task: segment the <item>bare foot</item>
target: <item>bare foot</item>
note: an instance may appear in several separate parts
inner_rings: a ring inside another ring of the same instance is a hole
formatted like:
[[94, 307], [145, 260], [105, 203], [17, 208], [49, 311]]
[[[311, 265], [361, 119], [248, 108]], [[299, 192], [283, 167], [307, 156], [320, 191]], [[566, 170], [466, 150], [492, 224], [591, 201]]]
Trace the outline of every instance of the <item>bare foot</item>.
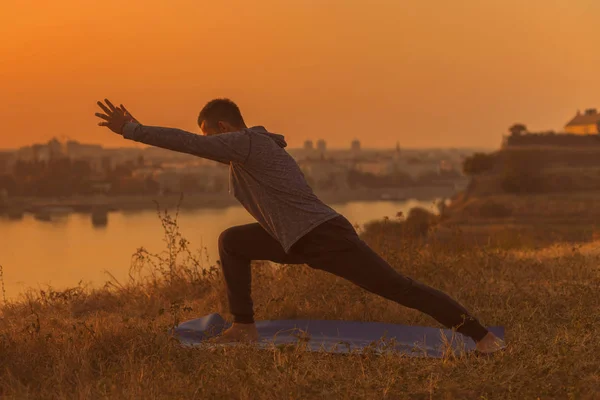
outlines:
[[477, 342], [476, 347], [477, 351], [485, 354], [489, 354], [505, 349], [506, 345], [504, 341], [493, 334], [493, 333], [489, 332], [481, 341]]
[[255, 342], [259, 340], [258, 332], [254, 323], [248, 324], [234, 323], [231, 327], [226, 330], [220, 335], [210, 340], [212, 343], [216, 343], [223, 344], [221, 343], [244, 342]]

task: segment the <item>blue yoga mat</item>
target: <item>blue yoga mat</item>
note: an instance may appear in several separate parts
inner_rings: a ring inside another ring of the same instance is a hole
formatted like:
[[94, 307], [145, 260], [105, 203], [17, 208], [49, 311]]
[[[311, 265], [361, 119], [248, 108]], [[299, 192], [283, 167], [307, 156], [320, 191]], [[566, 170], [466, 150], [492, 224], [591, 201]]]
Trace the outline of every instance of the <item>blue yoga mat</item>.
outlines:
[[[390, 352], [395, 352], [416, 357], [441, 357], [449, 351], [457, 353], [473, 351], [475, 347], [473, 340], [451, 330], [426, 327], [370, 322], [320, 320], [275, 320], [273, 321], [261, 321], [256, 323], [260, 338], [256, 345], [262, 348], [286, 345], [303, 345], [307, 351], [323, 351], [333, 353], [344, 353], [370, 351], [380, 354]], [[187, 321], [182, 323], [174, 329], [174, 334], [183, 346], [201, 346], [206, 339], [216, 336], [230, 326], [219, 314], [214, 313], [200, 318]], [[488, 329], [500, 338], [504, 340], [504, 327], [489, 327]]]

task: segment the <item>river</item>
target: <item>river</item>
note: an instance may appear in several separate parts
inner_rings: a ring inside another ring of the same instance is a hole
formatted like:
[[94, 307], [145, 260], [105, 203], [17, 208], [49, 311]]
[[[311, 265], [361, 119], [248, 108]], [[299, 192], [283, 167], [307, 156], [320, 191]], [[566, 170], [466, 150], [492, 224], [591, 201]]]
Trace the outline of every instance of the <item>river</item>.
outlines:
[[[77, 285], [80, 281], [96, 286], [103, 284], [109, 279], [107, 271], [121, 281], [126, 281], [133, 254], [142, 246], [152, 252], [159, 252], [165, 249], [163, 229], [156, 211], [120, 211], [109, 214], [108, 224], [104, 227], [93, 227], [89, 214], [67, 214], [49, 221], [41, 221], [28, 214], [18, 221], [0, 217], [0, 264], [3, 268], [3, 280], [7, 299], [15, 298], [27, 288], [42, 289], [52, 286], [56, 291]], [[219, 233], [230, 226], [254, 222], [253, 218], [240, 206], [227, 208], [187, 210], [180, 211], [178, 220], [181, 234], [191, 242], [191, 247], [195, 249], [205, 248], [211, 264], [217, 260], [217, 240]], [[434, 201], [407, 201], [353, 202], [342, 204], [331, 204], [332, 208], [344, 215], [353, 223], [362, 227], [366, 222], [387, 217], [394, 218], [399, 211], [406, 213], [412, 208], [419, 206], [435, 212]]]

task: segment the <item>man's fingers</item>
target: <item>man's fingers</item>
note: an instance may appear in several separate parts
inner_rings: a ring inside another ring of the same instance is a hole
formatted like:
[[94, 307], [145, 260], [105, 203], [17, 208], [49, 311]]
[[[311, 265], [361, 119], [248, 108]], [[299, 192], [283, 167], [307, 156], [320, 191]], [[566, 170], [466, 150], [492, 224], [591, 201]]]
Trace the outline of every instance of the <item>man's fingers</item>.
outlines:
[[108, 122], [99, 122], [98, 125], [101, 126], [108, 126]]
[[120, 109], [124, 111], [126, 116], [133, 122], [139, 123], [135, 117], [127, 110], [123, 104], [120, 104]]
[[106, 114], [110, 116], [113, 112], [105, 106], [102, 102], [98, 101], [97, 104]]
[[111, 119], [112, 118], [108, 116], [100, 113], [95, 113], [95, 117], [96, 116], [107, 121], [110, 121]]
[[123, 104], [120, 104], [120, 108], [127, 114], [130, 116], [131, 116], [131, 113], [127, 110]]
[[113, 112], [117, 109], [116, 108], [108, 99], [104, 99], [105, 102]]

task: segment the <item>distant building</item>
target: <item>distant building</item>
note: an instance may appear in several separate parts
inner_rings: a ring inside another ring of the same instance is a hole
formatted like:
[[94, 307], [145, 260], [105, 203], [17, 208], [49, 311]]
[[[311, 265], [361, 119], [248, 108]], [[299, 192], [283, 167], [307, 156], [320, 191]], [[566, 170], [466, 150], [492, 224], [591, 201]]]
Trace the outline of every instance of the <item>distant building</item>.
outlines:
[[314, 149], [313, 142], [312, 140], [306, 140], [304, 143], [304, 147], [303, 145], [304, 150], [312, 150]]
[[578, 111], [575, 117], [565, 125], [565, 132], [572, 134], [584, 135], [595, 134], [600, 134], [600, 113], [597, 112], [597, 110], [592, 108], [593, 109], [588, 109], [582, 114]]
[[152, 178], [154, 179], [162, 170], [163, 169], [157, 167], [151, 166], [143, 166], [137, 168], [133, 170], [132, 175], [133, 177], [143, 179]]
[[372, 160], [363, 160], [358, 162], [354, 165], [354, 169], [355, 169], [363, 173], [369, 173], [378, 176], [385, 175], [389, 173], [389, 167], [388, 164], [390, 163], [383, 160], [370, 159]]
[[317, 149], [321, 152], [325, 152], [326, 150], [326, 144], [325, 140], [321, 139], [317, 141]]
[[18, 160], [33, 161], [49, 161], [47, 160], [62, 158], [66, 156], [66, 149], [65, 145], [55, 138], [53, 138], [45, 144], [36, 144], [19, 148], [16, 152], [16, 157]]
[[116, 163], [114, 163], [113, 158], [109, 156], [102, 156], [100, 159], [99, 163], [94, 163], [92, 164], [95, 170], [107, 173], [109, 172], [116, 167]]
[[1, 152], [0, 150], [0, 175], [3, 174], [8, 173], [12, 167], [13, 159], [13, 154], [10, 152]]
[[67, 155], [72, 158], [102, 157], [104, 148], [100, 145], [92, 144], [83, 144], [73, 140], [71, 140], [66, 143], [65, 147]]
[[360, 141], [356, 139], [351, 142], [351, 150], [354, 151], [360, 151], [361, 147]]
[[112, 183], [109, 181], [99, 178], [91, 178], [89, 184], [90, 182], [90, 188], [92, 193], [95, 194], [107, 194], [111, 191], [112, 187]]
[[[86, 162], [89, 164], [93, 171], [100, 173], [104, 173], [115, 167], [117, 162], [111, 164], [111, 157], [106, 156], [105, 150], [101, 145], [93, 144], [83, 144], [74, 140], [68, 140], [65, 145], [66, 155], [73, 160], [81, 160]], [[108, 161], [104, 159], [108, 157]]]
[[397, 142], [395, 151], [392, 156], [392, 162], [397, 163], [400, 161], [401, 157], [401, 152], [399, 142]]
[[15, 155], [16, 159], [19, 160], [28, 161], [33, 160], [35, 156], [33, 148], [30, 146], [26, 146], [28, 147], [22, 147], [16, 150]]
[[55, 159], [64, 157], [66, 154], [66, 150], [65, 145], [55, 138], [52, 138], [47, 144], [47, 148], [50, 160], [51, 159]]
[[41, 144], [35, 144], [31, 146], [32, 153], [33, 155], [32, 160], [39, 161], [47, 161], [51, 158], [51, 154], [50, 149], [48, 146]]
[[439, 172], [446, 172], [453, 171], [454, 169], [453, 165], [447, 160], [443, 160], [440, 160], [439, 165], [439, 169], [438, 167]]
[[314, 189], [329, 190], [343, 189], [347, 188], [347, 179], [346, 181], [347, 167], [342, 163], [336, 162], [331, 159], [322, 160], [300, 160], [298, 163], [301, 169]]

